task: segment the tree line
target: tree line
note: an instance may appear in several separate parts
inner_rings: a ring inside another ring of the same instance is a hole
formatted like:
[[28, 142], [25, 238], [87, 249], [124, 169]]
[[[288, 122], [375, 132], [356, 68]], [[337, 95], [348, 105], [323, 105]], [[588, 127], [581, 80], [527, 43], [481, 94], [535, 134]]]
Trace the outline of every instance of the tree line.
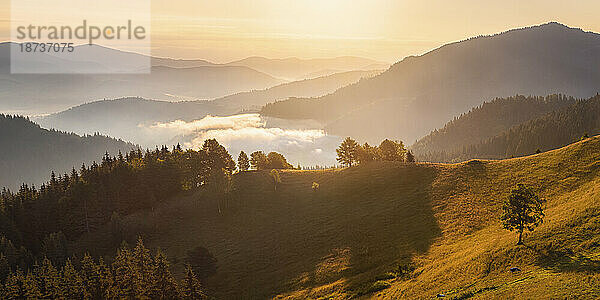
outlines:
[[256, 151], [251, 153], [250, 157], [243, 151], [241, 151], [238, 157], [238, 167], [240, 171], [247, 171], [251, 168], [258, 170], [286, 169], [291, 169], [295, 168], [291, 164], [287, 162], [286, 158], [282, 154], [275, 152], [271, 152], [266, 154], [262, 151]]
[[578, 100], [574, 98], [561, 95], [551, 95], [544, 97], [529, 97], [519, 96], [497, 100], [483, 105], [447, 124], [443, 129], [434, 131], [411, 147], [421, 160], [436, 162], [458, 162], [475, 158], [492, 159], [501, 159], [534, 154], [538, 150], [545, 151], [561, 147], [579, 140], [586, 135], [595, 135], [600, 133], [600, 122], [597, 117], [600, 113], [600, 97], [596, 96], [586, 100]]
[[206, 140], [201, 150], [183, 150], [178, 145], [171, 150], [164, 146], [160, 149], [143, 152], [139, 149], [113, 157], [106, 154], [98, 165], [95, 161], [89, 166], [82, 165], [79, 171], [73, 168], [70, 174], [57, 175], [53, 172], [49, 180], [38, 188], [23, 184], [15, 194], [4, 188], [0, 194], [0, 228], [5, 236], [17, 244], [22, 245], [37, 254], [41, 248], [41, 243], [48, 234], [61, 232], [70, 240], [100, 227], [108, 222], [113, 213], [127, 214], [143, 209], [151, 209], [165, 200], [182, 191], [208, 187], [217, 191], [224, 191], [227, 187], [227, 183], [236, 166], [226, 149], [214, 140]]
[[379, 146], [372, 146], [367, 143], [361, 145], [353, 139], [347, 136], [336, 150], [337, 154], [337, 161], [343, 165], [349, 167], [360, 164], [367, 164], [376, 161], [385, 161], [408, 162], [410, 163], [415, 162], [415, 158], [411, 151], [407, 151], [402, 141], [394, 141], [386, 139], [381, 142]]
[[[123, 231], [122, 216], [142, 210], [153, 209], [179, 193], [201, 189], [218, 197], [229, 194], [232, 189], [232, 176], [237, 167], [229, 152], [214, 139], [208, 139], [199, 150], [183, 150], [179, 144], [170, 149], [165, 146], [151, 150], [134, 149], [124, 154], [120, 152], [115, 157], [105, 153], [99, 163], [94, 162], [87, 167], [84, 163], [77, 171], [74, 167], [69, 173], [57, 175], [52, 172], [49, 180], [38, 187], [24, 184], [15, 193], [4, 187], [0, 193], [0, 264], [4, 278], [12, 278], [21, 284], [29, 276], [26, 270], [31, 270], [35, 274], [38, 263], [46, 260], [54, 266], [66, 266], [67, 262], [75, 263], [67, 247], [68, 241], [75, 241], [84, 234], [110, 226], [110, 240], [99, 241], [115, 247], [127, 238]], [[261, 150], [251, 154], [250, 159], [242, 152], [238, 158], [239, 170], [244, 171], [251, 167], [259, 170], [292, 168], [283, 155], [273, 152], [265, 155]]]
[[132, 250], [125, 245], [118, 249], [112, 263], [108, 264], [101, 259], [97, 261], [87, 254], [79, 261], [66, 260], [64, 264], [56, 266], [46, 257], [26, 272], [19, 268], [12, 272], [9, 267], [5, 256], [0, 256], [0, 275], [3, 282], [0, 293], [1, 299], [135, 299], [206, 299], [201, 282], [194, 273], [193, 268], [187, 265], [185, 277], [178, 283], [169, 270], [170, 264], [163, 252], [159, 250], [154, 254], [144, 246], [143, 242], [140, 238]]
[[51, 129], [44, 129], [23, 116], [12, 116], [0, 114], [0, 140], [2, 144], [0, 155], [0, 188], [4, 186], [17, 190], [22, 182], [32, 182], [41, 183], [47, 179], [51, 169], [62, 172], [70, 170], [72, 166], [99, 158], [107, 151], [114, 154], [121, 150], [126, 152], [137, 147], [133, 144], [98, 134], [80, 136], [72, 133], [68, 133]]

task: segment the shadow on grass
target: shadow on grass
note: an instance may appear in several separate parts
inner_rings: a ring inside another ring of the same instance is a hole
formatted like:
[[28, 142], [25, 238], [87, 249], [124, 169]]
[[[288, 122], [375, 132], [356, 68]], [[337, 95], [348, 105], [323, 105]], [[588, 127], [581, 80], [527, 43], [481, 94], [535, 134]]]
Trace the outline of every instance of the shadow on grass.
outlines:
[[392, 168], [374, 164], [358, 167], [354, 170], [348, 170], [344, 176], [338, 179], [337, 186], [346, 190], [330, 191], [334, 197], [348, 200], [339, 203], [335, 213], [338, 220], [345, 220], [345, 225], [339, 227], [339, 236], [351, 251], [349, 267], [343, 277], [347, 279], [346, 290], [359, 295], [376, 291], [385, 286], [378, 277], [385, 273], [397, 273], [393, 266], [397, 265], [399, 269], [410, 264], [413, 256], [427, 251], [435, 238], [441, 235], [441, 231], [434, 215], [431, 203], [431, 185], [437, 175], [436, 169], [417, 165], [399, 165]]
[[596, 273], [600, 273], [600, 260], [596, 259], [580, 254], [575, 254], [567, 250], [561, 250], [544, 248], [542, 249], [536, 249], [537, 253], [538, 253], [537, 262], [540, 266], [559, 272], [575, 272]]

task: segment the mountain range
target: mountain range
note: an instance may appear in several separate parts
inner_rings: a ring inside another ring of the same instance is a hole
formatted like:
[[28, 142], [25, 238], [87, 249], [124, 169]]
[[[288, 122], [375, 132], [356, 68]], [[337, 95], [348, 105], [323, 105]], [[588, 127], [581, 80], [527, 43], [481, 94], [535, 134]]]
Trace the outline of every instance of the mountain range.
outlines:
[[[575, 101], [570, 105], [563, 105], [573, 100], [565, 97], [564, 102], [547, 104], [548, 108], [558, 105], [564, 106], [544, 114], [531, 114], [531, 119], [522, 122], [489, 136], [463, 143], [461, 147], [453, 147], [443, 142], [451, 140], [460, 141], [461, 134], [457, 134], [456, 128], [466, 126], [477, 126], [478, 122], [468, 114], [456, 120], [453, 124], [449, 124], [441, 131], [422, 139], [414, 145], [415, 153], [423, 159], [429, 161], [465, 161], [473, 158], [496, 159], [502, 159], [522, 156], [555, 149], [600, 133], [600, 95], [588, 99]], [[524, 111], [528, 108], [524, 105], [519, 110]], [[431, 143], [438, 147], [432, 147]]]
[[[495, 153], [502, 153], [504, 154], [490, 156], [491, 153], [471, 153], [472, 147], [504, 134], [523, 124], [535, 119], [541, 118], [549, 114], [567, 109], [571, 106], [583, 102], [571, 97], [562, 95], [534, 96], [517, 95], [512, 97], [498, 98], [474, 108], [449, 122], [441, 129], [437, 129], [419, 140], [410, 147], [416, 156], [422, 160], [438, 162], [457, 162], [474, 158], [505, 158], [513, 155], [520, 156], [533, 153], [541, 144], [532, 149], [516, 151], [509, 151], [505, 148], [501, 149], [495, 149]], [[566, 145], [572, 142], [572, 137], [559, 139], [558, 143], [543, 148], [547, 150]], [[550, 136], [556, 133], [538, 133], [544, 136]], [[515, 140], [510, 143], [528, 143], [528, 141], [519, 141]], [[584, 129], [579, 129], [577, 135], [582, 136]], [[539, 141], [540, 137], [534, 139]]]
[[600, 89], [600, 35], [553, 22], [542, 25], [512, 30], [489, 36], [481, 36], [443, 46], [420, 56], [408, 57], [397, 63], [381, 74], [341, 89], [332, 94], [314, 98], [295, 98], [266, 105], [262, 110], [263, 115], [293, 119], [315, 119], [323, 122], [328, 133], [343, 136], [352, 136], [362, 140], [377, 141], [384, 137], [392, 137], [412, 142], [472, 108], [497, 97], [506, 97], [517, 94], [540, 95], [559, 93], [585, 98], [595, 95]]
[[261, 57], [252, 57], [228, 63], [225, 65], [236, 66], [245, 66], [270, 75], [292, 81], [320, 77], [337, 73], [356, 70], [362, 71], [386, 69], [390, 66], [387, 63], [364, 58], [348, 56], [343, 57], [308, 59], [291, 58], [279, 59], [272, 59]]
[[[194, 100], [207, 100], [247, 91], [265, 89], [288, 81], [278, 77], [282, 74], [277, 69], [285, 69], [288, 75], [292, 74], [296, 77], [323, 69], [358, 70], [368, 66], [374, 67], [368, 70], [382, 69], [388, 66], [372, 60], [357, 58], [339, 58], [315, 60], [292, 59], [274, 60], [263, 58], [256, 58], [224, 64], [218, 64], [203, 60], [187, 60], [155, 57], [113, 49], [96, 45], [86, 45], [76, 46], [74, 52], [58, 55], [40, 53], [33, 55], [13, 57], [16, 70], [25, 73], [34, 71], [38, 74], [11, 74], [11, 51], [19, 51], [19, 43], [0, 43], [0, 111], [18, 112], [28, 114], [41, 114], [58, 111], [87, 102], [100, 99], [110, 99], [133, 96], [169, 101]], [[274, 70], [272, 74], [257, 70]], [[49, 74], [41, 74], [47, 69]], [[345, 67], [340, 66], [347, 63]]]
[[333, 92], [339, 88], [378, 74], [383, 71], [350, 71], [332, 75], [282, 84], [266, 89], [239, 93], [209, 101], [189, 101], [171, 102], [151, 100], [135, 97], [96, 101], [74, 107], [64, 111], [35, 119], [41, 126], [82, 134], [88, 134], [98, 132], [152, 147], [158, 144], [165, 143], [173, 137], [162, 137], [155, 132], [151, 132], [138, 125], [151, 125], [157, 122], [169, 122], [177, 120], [188, 121], [200, 119], [208, 115], [221, 116], [234, 114], [244, 111], [258, 111], [261, 106], [269, 102], [290, 97], [308, 97], [325, 95]]
[[[0, 48], [0, 110], [37, 114], [52, 112], [98, 99], [137, 96], [165, 100], [210, 99], [248, 90], [269, 88], [285, 81], [243, 66], [220, 66], [197, 61], [180, 61], [168, 59], [153, 59], [152, 62], [158, 64], [151, 67], [148, 74], [118, 74], [127, 70], [149, 67], [148, 57], [97, 46], [78, 46], [73, 53], [87, 52], [82, 57], [92, 55], [110, 63], [106, 72], [116, 72], [116, 74], [10, 74], [10, 47], [17, 48], [17, 43], [1, 43]], [[63, 60], [56, 61], [62, 70], [79, 69], [82, 63], [77, 60], [77, 54], [70, 63]], [[90, 66], [90, 72], [97, 72], [100, 67]], [[123, 67], [123, 70], [114, 70], [113, 66]]]

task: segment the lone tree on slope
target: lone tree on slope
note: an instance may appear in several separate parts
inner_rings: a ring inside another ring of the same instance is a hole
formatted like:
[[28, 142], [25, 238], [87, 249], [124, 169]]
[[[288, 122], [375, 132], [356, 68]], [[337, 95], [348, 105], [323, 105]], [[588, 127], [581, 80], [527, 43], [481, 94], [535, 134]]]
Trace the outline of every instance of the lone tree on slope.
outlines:
[[349, 137], [347, 137], [336, 150], [337, 154], [337, 161], [345, 166], [352, 167], [353, 164], [357, 162], [357, 158], [358, 150], [359, 146], [357, 142]]
[[541, 198], [530, 188], [523, 184], [518, 184], [511, 192], [509, 196], [505, 201], [503, 205], [503, 213], [501, 217], [505, 229], [518, 232], [519, 236], [517, 245], [523, 245], [522, 237], [524, 229], [532, 231], [543, 222], [544, 215], [542, 206], [546, 201], [542, 198]]

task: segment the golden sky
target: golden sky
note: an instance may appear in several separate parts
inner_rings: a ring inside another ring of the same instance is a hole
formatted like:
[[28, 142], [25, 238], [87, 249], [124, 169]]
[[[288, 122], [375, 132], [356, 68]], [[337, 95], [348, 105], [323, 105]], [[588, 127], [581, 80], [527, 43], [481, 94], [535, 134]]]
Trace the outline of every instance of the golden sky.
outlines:
[[[591, 31], [600, 32], [600, 1], [518, 0], [489, 1], [455, 0], [244, 0], [152, 0], [152, 55], [182, 58], [200, 58], [218, 62], [224, 62], [251, 56], [262, 56], [274, 58], [293, 57], [309, 58], [349, 55], [366, 57], [391, 62], [397, 61], [408, 55], [420, 54], [449, 42], [460, 40], [481, 34], [492, 34], [510, 29], [554, 21]], [[2, 0], [0, 7], [0, 41], [9, 40], [9, 0]]]

